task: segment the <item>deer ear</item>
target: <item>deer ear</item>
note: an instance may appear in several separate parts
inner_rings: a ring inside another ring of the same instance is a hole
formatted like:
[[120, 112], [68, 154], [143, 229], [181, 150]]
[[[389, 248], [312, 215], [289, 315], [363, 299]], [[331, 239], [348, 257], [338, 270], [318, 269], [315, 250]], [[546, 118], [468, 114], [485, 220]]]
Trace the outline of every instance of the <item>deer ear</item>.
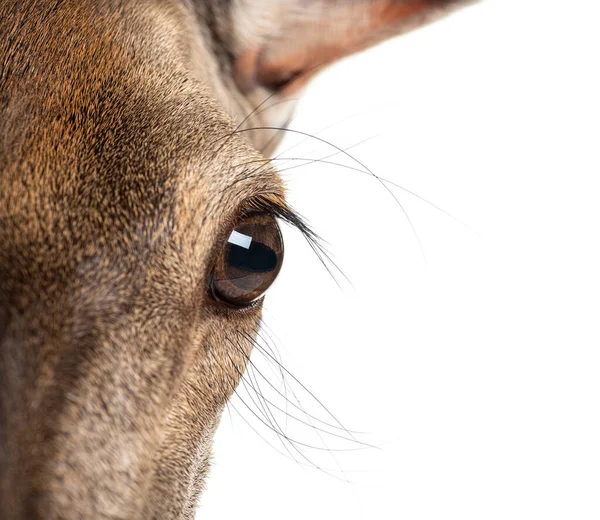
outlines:
[[237, 0], [233, 14], [235, 41], [234, 75], [239, 88], [246, 93], [260, 87], [272, 90], [284, 89], [286, 94], [298, 89], [315, 73], [325, 66], [338, 59], [364, 49], [383, 40], [419, 26], [465, 2], [460, 0]]

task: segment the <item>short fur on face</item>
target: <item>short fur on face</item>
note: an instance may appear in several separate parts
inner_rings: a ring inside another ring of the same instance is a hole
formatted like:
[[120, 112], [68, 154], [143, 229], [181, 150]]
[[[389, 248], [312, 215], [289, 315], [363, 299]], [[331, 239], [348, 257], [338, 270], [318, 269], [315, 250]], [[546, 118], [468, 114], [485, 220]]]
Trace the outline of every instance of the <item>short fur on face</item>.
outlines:
[[285, 210], [282, 180], [264, 159], [276, 143], [267, 127], [281, 126], [290, 116], [293, 102], [280, 103], [280, 110], [252, 111], [266, 99], [285, 102], [317, 70], [338, 58], [416, 26], [461, 2], [434, 0], [5, 0], [0, 5], [0, 360], [0, 518], [192, 518], [209, 465], [211, 440], [223, 408], [242, 374], [260, 318], [261, 304], [236, 310], [215, 302], [206, 289], [214, 258], [236, 216], [257, 198]]

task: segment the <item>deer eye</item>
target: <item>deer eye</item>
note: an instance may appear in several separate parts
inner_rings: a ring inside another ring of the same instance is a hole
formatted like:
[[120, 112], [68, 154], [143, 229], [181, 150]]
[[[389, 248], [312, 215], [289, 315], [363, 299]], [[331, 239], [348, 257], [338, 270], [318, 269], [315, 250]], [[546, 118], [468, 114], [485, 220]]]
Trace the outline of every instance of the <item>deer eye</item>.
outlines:
[[239, 307], [245, 306], [260, 298], [271, 285], [277, 276], [281, 268], [284, 250], [282, 236], [276, 220], [273, 216], [266, 214], [255, 214], [244, 217], [231, 232], [219, 252], [209, 283], [210, 289], [214, 297], [218, 300]]

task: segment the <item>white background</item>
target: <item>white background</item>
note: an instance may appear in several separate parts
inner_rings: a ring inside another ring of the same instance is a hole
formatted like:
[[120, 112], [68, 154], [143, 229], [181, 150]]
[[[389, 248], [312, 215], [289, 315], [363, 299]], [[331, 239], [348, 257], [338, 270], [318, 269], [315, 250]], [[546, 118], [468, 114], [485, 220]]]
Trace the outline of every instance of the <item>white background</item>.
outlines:
[[[410, 218], [423, 249], [390, 192], [369, 175], [331, 164], [310, 164], [285, 172], [291, 202], [329, 243], [332, 254], [353, 285], [337, 274], [340, 290], [296, 231], [286, 229], [286, 260], [282, 275], [267, 297], [265, 320], [285, 367], [348, 428], [368, 432], [355, 437], [378, 448], [354, 451], [330, 451], [302, 446], [288, 447], [296, 462], [265, 423], [263, 406], [241, 386], [222, 422], [216, 438], [214, 465], [197, 517], [204, 519], [528, 519], [600, 519], [600, 79], [600, 10], [593, 0], [486, 1], [422, 30], [406, 35], [336, 65], [314, 81], [303, 98], [291, 128], [315, 134], [345, 149], [368, 139], [347, 151], [371, 170], [445, 210], [452, 218], [395, 185], [388, 185]], [[288, 412], [321, 428], [347, 437], [323, 407], [289, 374], [286, 388], [259, 350], [252, 359], [267, 379], [293, 402], [293, 390], [302, 406], [288, 405]], [[288, 419], [287, 434], [300, 443], [340, 450], [361, 446]], [[280, 150], [285, 158], [322, 158], [338, 151], [315, 140], [288, 136]], [[255, 372], [264, 396], [284, 411], [286, 401]], [[326, 160], [365, 169], [341, 153]], [[282, 412], [269, 406], [280, 427], [286, 427]], [[303, 161], [280, 161], [282, 170]]]

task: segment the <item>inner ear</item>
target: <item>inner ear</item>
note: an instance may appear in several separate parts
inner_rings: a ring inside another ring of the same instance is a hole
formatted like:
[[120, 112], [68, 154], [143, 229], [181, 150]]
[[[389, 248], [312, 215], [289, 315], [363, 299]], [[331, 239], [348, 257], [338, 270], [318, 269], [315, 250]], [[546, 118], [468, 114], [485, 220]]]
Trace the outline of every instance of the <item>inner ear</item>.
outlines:
[[[299, 89], [317, 72], [334, 61], [367, 48], [377, 43], [426, 23], [465, 1], [455, 0], [279, 0], [276, 14], [265, 15], [266, 11], [254, 11], [263, 13], [264, 18], [258, 21], [254, 34], [245, 34], [241, 41], [245, 42], [235, 60], [234, 73], [239, 87], [244, 93], [260, 87], [275, 91], [283, 89], [289, 94]], [[243, 26], [247, 29], [250, 25], [246, 22]], [[266, 0], [254, 0], [259, 4]]]

